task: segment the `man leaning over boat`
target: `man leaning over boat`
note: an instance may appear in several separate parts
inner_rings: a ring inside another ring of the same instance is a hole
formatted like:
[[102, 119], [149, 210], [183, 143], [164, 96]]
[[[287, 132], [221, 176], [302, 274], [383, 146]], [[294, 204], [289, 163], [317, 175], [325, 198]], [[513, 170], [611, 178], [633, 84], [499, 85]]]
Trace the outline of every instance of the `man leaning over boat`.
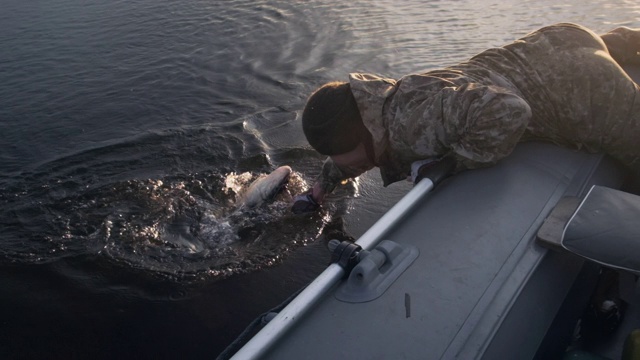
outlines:
[[323, 85], [310, 96], [304, 109], [302, 119], [303, 130], [310, 145], [320, 153], [328, 156], [319, 175], [310, 189], [294, 198], [292, 211], [296, 213], [316, 211], [325, 197], [340, 181], [355, 177], [374, 167], [379, 167], [384, 185], [409, 178], [413, 181], [419, 178], [420, 172], [447, 155], [456, 160], [456, 171], [489, 166], [509, 155], [519, 141], [541, 140], [593, 152], [605, 152], [632, 170], [636, 175], [640, 174], [640, 110], [639, 87], [625, 72], [621, 66], [640, 65], [640, 29], [620, 27], [600, 36], [580, 25], [564, 23], [542, 28], [502, 47], [489, 49], [460, 64], [420, 74], [408, 75], [396, 80], [369, 74], [350, 73], [348, 82], [333, 82]]

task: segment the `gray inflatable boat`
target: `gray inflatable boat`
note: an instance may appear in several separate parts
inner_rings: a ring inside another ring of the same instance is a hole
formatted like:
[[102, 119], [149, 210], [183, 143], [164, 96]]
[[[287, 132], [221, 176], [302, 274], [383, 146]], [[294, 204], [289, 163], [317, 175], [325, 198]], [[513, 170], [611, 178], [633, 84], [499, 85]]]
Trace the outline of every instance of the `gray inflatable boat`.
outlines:
[[[334, 262], [276, 315], [234, 355], [234, 359], [548, 359], [565, 357], [598, 283], [603, 267], [629, 275], [640, 269], [640, 229], [640, 197], [619, 191], [628, 175], [621, 167], [606, 156], [565, 149], [547, 143], [521, 143], [511, 156], [490, 168], [463, 172], [445, 179], [434, 187], [437, 179], [424, 179], [416, 186], [355, 243], [332, 243]], [[619, 359], [624, 339], [635, 326], [640, 327], [633, 275], [627, 315], [612, 338], [595, 347], [601, 355]]]

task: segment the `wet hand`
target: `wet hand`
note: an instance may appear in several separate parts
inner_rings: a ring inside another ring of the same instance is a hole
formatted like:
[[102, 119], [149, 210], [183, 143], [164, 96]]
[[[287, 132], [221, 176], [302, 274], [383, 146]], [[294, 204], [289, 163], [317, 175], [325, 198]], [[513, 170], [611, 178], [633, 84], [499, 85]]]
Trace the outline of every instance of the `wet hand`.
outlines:
[[298, 214], [308, 213], [316, 211], [319, 207], [319, 205], [314, 199], [312, 195], [312, 191], [311, 189], [301, 194], [297, 195], [293, 198], [293, 204], [291, 210], [293, 213]]

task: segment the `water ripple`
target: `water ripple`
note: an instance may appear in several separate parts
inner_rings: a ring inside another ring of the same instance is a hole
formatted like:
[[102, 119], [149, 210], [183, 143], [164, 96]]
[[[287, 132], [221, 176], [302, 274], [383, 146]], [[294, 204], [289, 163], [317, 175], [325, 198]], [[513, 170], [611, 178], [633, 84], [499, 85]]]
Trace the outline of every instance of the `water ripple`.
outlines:
[[[0, 15], [0, 205], [0, 223], [3, 227], [3, 249], [12, 259], [34, 257], [40, 261], [71, 253], [100, 251], [135, 267], [137, 255], [187, 269], [197, 256], [210, 262], [213, 239], [239, 235], [233, 221], [222, 221], [212, 208], [226, 208], [196, 190], [196, 182], [207, 182], [197, 174], [208, 174], [218, 181], [228, 172], [266, 172], [277, 164], [291, 164], [310, 182], [323, 159], [310, 149], [301, 132], [300, 111], [311, 90], [329, 80], [346, 80], [348, 72], [363, 71], [394, 77], [452, 64], [492, 46], [499, 46], [541, 26], [557, 22], [579, 22], [601, 33], [619, 25], [640, 27], [640, 6], [634, 1], [586, 0], [578, 4], [528, 0], [370, 1], [357, 0], [339, 3], [327, 0], [300, 2], [274, 0], [213, 2], [200, 0], [186, 2], [135, 0], [98, 1], [60, 0], [56, 2], [5, 0]], [[392, 200], [377, 195], [354, 213], [362, 229], [376, 217], [363, 221], [358, 216], [371, 210], [382, 213]], [[160, 242], [159, 248], [118, 244], [119, 239], [138, 237], [141, 243]], [[270, 240], [260, 229], [246, 225], [241, 236]], [[373, 183], [362, 181], [363, 194], [372, 194]], [[206, 231], [195, 232], [195, 223], [209, 224]], [[98, 245], [99, 251], [85, 246], [87, 242]], [[180, 254], [165, 258], [163, 252]]]

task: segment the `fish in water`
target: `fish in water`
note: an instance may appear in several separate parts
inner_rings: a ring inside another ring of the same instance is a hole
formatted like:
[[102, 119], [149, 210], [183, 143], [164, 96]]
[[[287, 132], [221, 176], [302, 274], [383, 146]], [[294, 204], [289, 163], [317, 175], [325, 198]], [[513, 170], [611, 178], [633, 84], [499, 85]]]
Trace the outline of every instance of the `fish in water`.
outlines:
[[249, 186], [240, 201], [240, 207], [252, 208], [261, 204], [265, 201], [273, 199], [287, 184], [292, 170], [289, 166], [280, 166], [268, 175], [260, 177]]

